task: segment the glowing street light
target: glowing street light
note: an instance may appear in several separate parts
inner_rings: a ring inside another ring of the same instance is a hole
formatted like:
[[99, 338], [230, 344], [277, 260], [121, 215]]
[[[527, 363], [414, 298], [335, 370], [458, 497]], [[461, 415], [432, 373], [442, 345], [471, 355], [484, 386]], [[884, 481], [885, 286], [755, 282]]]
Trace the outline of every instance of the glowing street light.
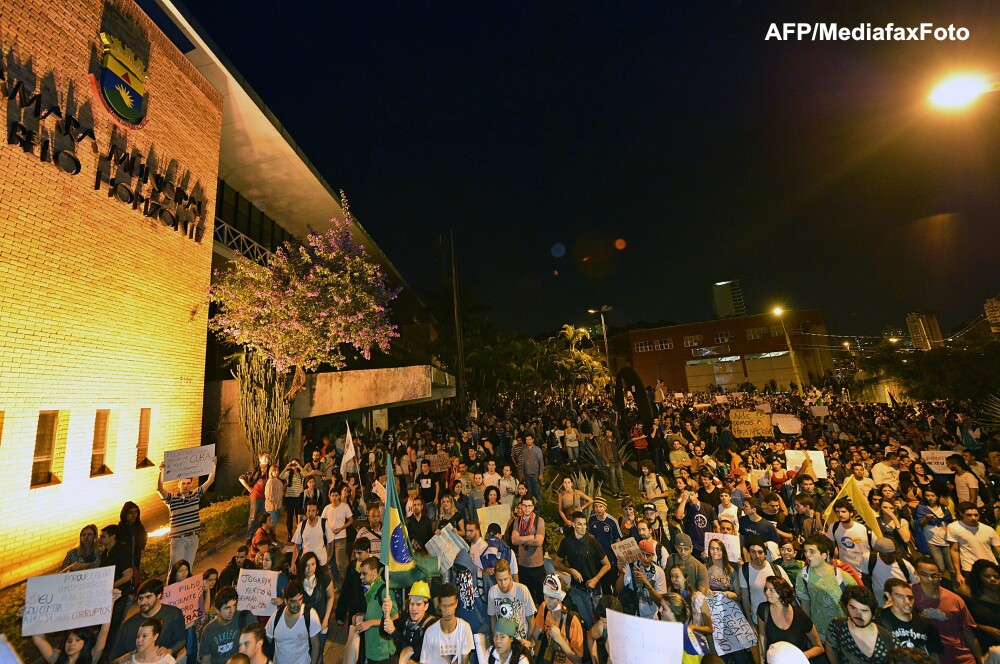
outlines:
[[937, 108], [948, 111], [957, 111], [965, 109], [972, 104], [982, 95], [1000, 89], [996, 82], [989, 81], [985, 76], [973, 74], [962, 74], [947, 78], [936, 86], [928, 97], [928, 101]]
[[792, 365], [794, 375], [796, 380], [798, 393], [802, 396], [803, 392], [803, 386], [796, 356], [791, 343], [790, 337], [782, 317], [784, 310], [780, 307], [776, 307], [771, 311], [779, 319], [785, 338], [787, 347]]

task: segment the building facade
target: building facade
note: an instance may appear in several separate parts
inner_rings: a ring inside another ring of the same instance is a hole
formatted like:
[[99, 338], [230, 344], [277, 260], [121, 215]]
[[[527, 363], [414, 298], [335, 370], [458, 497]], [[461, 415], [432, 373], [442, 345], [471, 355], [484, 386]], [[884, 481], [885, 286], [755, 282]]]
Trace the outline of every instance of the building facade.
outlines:
[[916, 350], [927, 351], [939, 347], [944, 343], [936, 316], [924, 313], [915, 312], [907, 315], [906, 322], [909, 335]]
[[729, 280], [713, 284], [713, 311], [716, 318], [746, 317], [746, 307], [741, 286], [739, 280]]
[[658, 379], [663, 380], [669, 390], [678, 392], [701, 391], [717, 385], [730, 390], [748, 381], [761, 388], [772, 379], [783, 390], [795, 379], [782, 324], [783, 320], [796, 355], [803, 381], [807, 384], [815, 383], [834, 369], [822, 314], [819, 310], [784, 311], [782, 319], [770, 314], [747, 316], [654, 328], [632, 330], [609, 339], [612, 370], [616, 372], [626, 365], [634, 368], [646, 385], [655, 385]]
[[0, 145], [0, 464], [5, 470], [7, 489], [0, 516], [0, 586], [54, 568], [86, 523], [117, 523], [123, 502], [132, 499], [151, 512], [161, 507], [155, 496], [157, 468], [164, 451], [197, 444], [201, 431], [205, 338], [222, 112], [222, 96], [131, 1], [85, 0], [68, 3], [0, 1], [0, 42], [5, 56], [0, 84], [8, 100], [2, 107], [8, 139]]

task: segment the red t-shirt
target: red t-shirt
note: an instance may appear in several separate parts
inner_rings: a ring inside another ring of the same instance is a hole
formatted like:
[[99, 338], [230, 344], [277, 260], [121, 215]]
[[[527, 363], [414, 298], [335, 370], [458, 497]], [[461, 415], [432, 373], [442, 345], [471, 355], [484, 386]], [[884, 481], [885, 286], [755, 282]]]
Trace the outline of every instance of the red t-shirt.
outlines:
[[944, 650], [941, 660], [953, 664], [976, 664], [975, 658], [964, 642], [961, 631], [963, 627], [976, 628], [977, 624], [960, 596], [944, 588], [940, 588], [940, 597], [936, 599], [928, 597], [922, 590], [918, 582], [912, 585], [915, 601], [914, 608], [928, 617], [938, 629]]

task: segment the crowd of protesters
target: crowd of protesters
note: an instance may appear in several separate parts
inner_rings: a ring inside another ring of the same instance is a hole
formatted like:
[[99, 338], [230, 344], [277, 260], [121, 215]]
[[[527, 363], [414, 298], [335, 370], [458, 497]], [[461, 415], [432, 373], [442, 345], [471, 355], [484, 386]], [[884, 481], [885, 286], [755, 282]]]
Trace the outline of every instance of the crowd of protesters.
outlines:
[[[334, 627], [346, 628], [344, 664], [388, 662], [509, 664], [609, 663], [607, 611], [685, 624], [685, 661], [763, 662], [983, 664], [993, 647], [1000, 646], [1000, 491], [1000, 442], [978, 428], [969, 405], [927, 403], [900, 405], [854, 403], [816, 389], [805, 395], [748, 389], [727, 395], [675, 394], [660, 384], [637, 396], [649, 401], [653, 427], [641, 425], [636, 409], [617, 416], [604, 400], [544, 402], [529, 408], [502, 407], [474, 418], [433, 417], [408, 421], [383, 432], [341, 431], [302, 441], [303, 459], [278, 463], [266, 456], [240, 479], [251, 500], [247, 536], [223, 570], [204, 569], [206, 618], [188, 626], [178, 609], [162, 604], [163, 585], [190, 576], [197, 548], [197, 509], [205, 488], [183, 479], [173, 494], [158, 485], [172, 517], [170, 577], [139, 579], [145, 534], [136, 504], [126, 503], [119, 524], [100, 530], [88, 525], [64, 563], [65, 570], [115, 564], [118, 595], [113, 623], [98, 630], [72, 630], [56, 649], [42, 636], [34, 640], [49, 664], [125, 660], [146, 664], [200, 660], [200, 664], [318, 664]], [[412, 548], [417, 555], [448, 525], [469, 545], [441, 576], [387, 590], [380, 558], [387, 455], [391, 455]], [[237, 609], [236, 579], [244, 568], [279, 572], [275, 614], [262, 619]], [[728, 597], [757, 637], [757, 646], [728, 653], [717, 647], [710, 603]], [[733, 407], [795, 416], [801, 428], [748, 439], [735, 436], [729, 417]], [[477, 510], [501, 504], [509, 509], [508, 523], [482, 527]], [[638, 560], [619, 561], [614, 545], [632, 537], [638, 546]], [[786, 451], [820, 451], [825, 464], [789, 462]], [[578, 481], [580, 471], [596, 477], [597, 492]], [[288, 537], [278, 541], [282, 517]], [[937, 452], [930, 465], [921, 454]]]

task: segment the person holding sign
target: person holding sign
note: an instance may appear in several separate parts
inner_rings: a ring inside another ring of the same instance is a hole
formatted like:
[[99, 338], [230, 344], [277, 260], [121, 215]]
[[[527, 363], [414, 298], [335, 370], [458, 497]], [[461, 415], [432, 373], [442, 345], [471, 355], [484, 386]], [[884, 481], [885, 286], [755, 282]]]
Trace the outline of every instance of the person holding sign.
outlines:
[[602, 578], [610, 572], [611, 564], [601, 545], [594, 536], [588, 533], [588, 521], [583, 511], [576, 511], [572, 517], [573, 533], [563, 538], [555, 557], [556, 569], [570, 575], [573, 579], [569, 591], [572, 602], [579, 612], [584, 624], [588, 627], [593, 625], [595, 604], [600, 594], [598, 588]]
[[175, 493], [168, 493], [164, 487], [164, 476], [165, 464], [161, 461], [157, 484], [157, 491], [169, 511], [170, 568], [179, 560], [195, 561], [197, 554], [201, 524], [200, 519], [200, 500], [215, 481], [218, 457], [213, 457], [213, 468], [204, 485], [196, 486], [197, 478], [183, 478], [178, 480]]
[[[31, 637], [36, 648], [46, 664], [93, 664], [100, 661], [108, 639], [111, 623], [107, 622], [101, 625], [98, 631], [84, 627], [67, 630], [63, 635], [58, 649], [53, 648], [47, 634], [36, 634]], [[112, 592], [112, 598], [116, 603], [122, 596], [121, 591], [116, 588]], [[20, 618], [24, 612], [24, 606], [16, 612]]]

